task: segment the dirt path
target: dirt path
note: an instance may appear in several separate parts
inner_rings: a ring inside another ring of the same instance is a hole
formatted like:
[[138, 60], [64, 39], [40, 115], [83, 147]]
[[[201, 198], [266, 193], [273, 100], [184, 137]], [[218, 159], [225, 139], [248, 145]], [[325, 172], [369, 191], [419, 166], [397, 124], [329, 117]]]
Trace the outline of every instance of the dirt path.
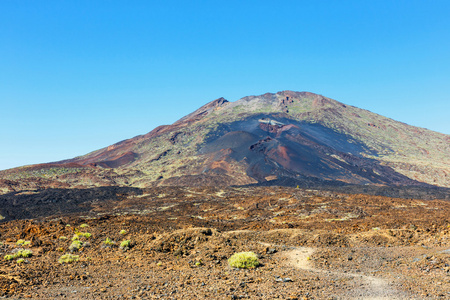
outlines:
[[354, 273], [345, 272], [337, 270], [332, 271], [314, 268], [311, 263], [310, 258], [315, 251], [315, 249], [310, 247], [298, 247], [286, 253], [286, 256], [289, 260], [289, 264], [296, 268], [324, 274], [327, 276], [335, 277], [339, 281], [343, 279], [350, 279], [352, 288], [345, 294], [339, 296], [343, 299], [359, 299], [376, 300], [399, 299], [416, 299], [416, 297], [407, 294], [394, 288], [384, 279], [378, 277], [370, 276]]

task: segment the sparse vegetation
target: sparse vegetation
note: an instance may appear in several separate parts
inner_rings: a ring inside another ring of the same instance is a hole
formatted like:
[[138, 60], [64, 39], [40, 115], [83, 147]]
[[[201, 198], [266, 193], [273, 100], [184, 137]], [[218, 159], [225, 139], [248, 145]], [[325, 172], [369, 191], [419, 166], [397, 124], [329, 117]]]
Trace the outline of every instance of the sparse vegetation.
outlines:
[[81, 232], [76, 230], [74, 235], [72, 239], [72, 240], [76, 240], [80, 238], [81, 237], [89, 238], [93, 235], [91, 233], [87, 232]]
[[[141, 283], [133, 278], [146, 278], [145, 286], [150, 285], [156, 289], [142, 289], [141, 298], [151, 298], [153, 291], [160, 294], [173, 292], [188, 299], [196, 293], [201, 297], [224, 298], [233, 286], [238, 291], [231, 294], [247, 291], [249, 298], [285, 298], [286, 294], [296, 297], [310, 291], [311, 297], [328, 298], [342, 290], [332, 283], [339, 279], [349, 283], [343, 291], [353, 292], [349, 287], [365, 283], [364, 277], [349, 281], [348, 270], [363, 267], [361, 274], [373, 278], [390, 274], [401, 276], [406, 271], [415, 276], [407, 284], [418, 291], [425, 286], [433, 297], [447, 292], [446, 283], [448, 251], [440, 254], [441, 249], [448, 249], [449, 222], [447, 217], [450, 207], [449, 201], [426, 201], [334, 193], [329, 191], [296, 189], [290, 188], [219, 187], [215, 188], [158, 188], [145, 190], [145, 199], [155, 199], [163, 190], [167, 195], [156, 203], [139, 200], [139, 210], [153, 211], [154, 207], [172, 207], [146, 215], [121, 215], [105, 218], [100, 215], [90, 220], [88, 230], [80, 228], [82, 217], [64, 216], [64, 223], [53, 217], [34, 223], [24, 219], [4, 224], [1, 239], [6, 244], [0, 247], [3, 275], [0, 281], [0, 291], [14, 284], [16, 288], [11, 294], [11, 298], [29, 295], [34, 299], [48, 299], [49, 288], [65, 286], [90, 286], [94, 289], [77, 289], [77, 293], [65, 295], [82, 299], [93, 297], [116, 298], [129, 292], [128, 287], [137, 288]], [[319, 269], [345, 272], [342, 277], [334, 276], [315, 281], [317, 271], [295, 271], [294, 267]], [[343, 218], [351, 213], [360, 214], [364, 212], [364, 218], [352, 218], [337, 225], [325, 220]], [[232, 261], [231, 255], [243, 251], [251, 251], [255, 261], [249, 263], [244, 255]], [[18, 257], [17, 248], [32, 249], [35, 254], [30, 258]], [[188, 222], [175, 212], [186, 207], [192, 209], [187, 216], [192, 228], [184, 225]], [[27, 240], [33, 232], [32, 248], [16, 245], [17, 239]], [[420, 277], [428, 267], [438, 275], [431, 277]], [[246, 217], [247, 209], [252, 210], [253, 220]], [[129, 198], [133, 204], [137, 202], [133, 193]], [[222, 221], [211, 226], [211, 218]], [[361, 264], [364, 258], [370, 263], [370, 267]], [[85, 238], [85, 230], [92, 234], [92, 238]], [[121, 229], [126, 229], [129, 234], [119, 235]], [[105, 208], [117, 207], [117, 203], [113, 202]], [[74, 242], [76, 246], [71, 252], [68, 247]], [[276, 227], [269, 221], [276, 217]], [[362, 224], [364, 228], [355, 228], [354, 224]], [[214, 295], [213, 289], [224, 291]], [[72, 227], [64, 227], [67, 222], [72, 223]], [[306, 279], [311, 285], [301, 284]], [[190, 217], [200, 215], [203, 219]], [[75, 241], [70, 240], [76, 234]], [[381, 257], [384, 264], [380, 266]]]
[[77, 251], [81, 249], [83, 244], [81, 241], [77, 240], [75, 240], [75, 242], [74, 240], [70, 246], [69, 245], [69, 250], [73, 252]]
[[17, 260], [16, 263], [19, 264], [26, 262], [25, 261], [25, 259], [23, 258], [21, 258]]
[[8, 174], [4, 176], [11, 180], [19, 180], [23, 179], [36, 177], [37, 178], [49, 178], [61, 175], [77, 173], [83, 170], [83, 168], [72, 168], [56, 167], [39, 169], [39, 170], [28, 169], [25, 167], [19, 172]]
[[129, 250], [131, 247], [131, 241], [129, 240], [125, 240], [121, 242], [120, 245], [120, 249], [125, 250]]
[[68, 253], [61, 256], [58, 261], [61, 264], [66, 263], [66, 264], [75, 262], [79, 260], [79, 256], [77, 255], [73, 255]]
[[17, 253], [17, 257], [22, 257], [27, 258], [32, 256], [33, 254], [34, 253], [30, 250], [27, 249], [23, 250], [25, 249], [20, 249]]
[[89, 227], [89, 225], [84, 223], [80, 225], [80, 228], [84, 228]]
[[12, 254], [4, 256], [4, 259], [7, 260], [13, 260], [17, 258], [27, 258], [32, 256], [33, 254], [33, 252], [31, 250], [27, 249], [16, 249], [13, 251], [17, 251], [13, 254]]
[[16, 256], [14, 255], [8, 255], [4, 256], [4, 259], [7, 260], [12, 260], [16, 258]]
[[126, 235], [128, 233], [127, 230], [122, 230], [118, 233], [121, 235]]
[[253, 252], [240, 252], [232, 255], [228, 260], [228, 262], [231, 267], [238, 268], [254, 268], [258, 266], [260, 264], [257, 255]]
[[107, 237], [105, 241], [103, 243], [107, 246], [111, 246], [115, 244], [115, 242], [109, 238]]

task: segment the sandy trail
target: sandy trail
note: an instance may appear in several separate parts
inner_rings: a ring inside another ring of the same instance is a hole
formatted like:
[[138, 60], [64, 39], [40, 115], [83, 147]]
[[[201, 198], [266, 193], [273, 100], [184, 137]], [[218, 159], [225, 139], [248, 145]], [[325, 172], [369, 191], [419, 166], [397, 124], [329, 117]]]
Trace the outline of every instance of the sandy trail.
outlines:
[[392, 287], [386, 280], [381, 278], [354, 273], [344, 272], [337, 270], [333, 271], [314, 268], [310, 260], [311, 255], [315, 252], [315, 249], [310, 247], [298, 247], [292, 250], [291, 250], [286, 253], [290, 265], [298, 269], [311, 271], [324, 274], [335, 277], [338, 279], [347, 278], [351, 278], [353, 281], [354, 288], [350, 289], [348, 293], [339, 297], [343, 299], [359, 299], [376, 300], [399, 299], [415, 299], [415, 297], [407, 294]]

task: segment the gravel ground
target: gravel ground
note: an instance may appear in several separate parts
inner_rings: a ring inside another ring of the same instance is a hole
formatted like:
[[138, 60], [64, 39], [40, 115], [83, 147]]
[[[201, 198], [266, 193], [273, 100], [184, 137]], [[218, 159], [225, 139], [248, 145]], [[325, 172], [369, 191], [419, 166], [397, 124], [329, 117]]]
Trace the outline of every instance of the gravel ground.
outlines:
[[[18, 264], [18, 259], [0, 260], [0, 297], [14, 299], [450, 299], [450, 203], [446, 201], [423, 201], [283, 188], [253, 188], [247, 189], [181, 189], [150, 191], [146, 194], [92, 204], [89, 211], [77, 214], [52, 216], [44, 219], [10, 221], [0, 224], [1, 257], [13, 254], [19, 249], [30, 249], [34, 254]], [[227, 260], [233, 253], [253, 250], [259, 257], [261, 265], [253, 269], [234, 269], [229, 266]], [[69, 264], [58, 262], [59, 257], [67, 253], [79, 256], [79, 260]], [[81, 248], [69, 250], [75, 234], [81, 242]], [[130, 240], [130, 249], [120, 249], [120, 242]], [[107, 238], [116, 243], [109, 245], [104, 243]]]

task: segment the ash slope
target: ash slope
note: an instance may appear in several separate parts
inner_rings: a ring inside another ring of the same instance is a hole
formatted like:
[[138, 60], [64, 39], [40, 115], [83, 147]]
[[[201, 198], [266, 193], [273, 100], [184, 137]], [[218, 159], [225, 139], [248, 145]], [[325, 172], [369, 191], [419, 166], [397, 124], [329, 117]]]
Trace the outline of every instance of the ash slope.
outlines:
[[146, 134], [129, 139], [80, 157], [55, 163], [19, 168], [0, 172], [1, 186], [5, 192], [40, 186], [62, 187], [129, 186], [141, 187], [171, 185], [231, 185], [268, 184], [311, 186], [352, 184], [402, 186], [413, 186], [430, 185], [450, 187], [450, 136], [405, 124], [319, 95], [306, 92], [285, 91], [272, 94], [245, 97], [233, 103], [221, 98], [209, 103], [171, 125], [161, 126]]

